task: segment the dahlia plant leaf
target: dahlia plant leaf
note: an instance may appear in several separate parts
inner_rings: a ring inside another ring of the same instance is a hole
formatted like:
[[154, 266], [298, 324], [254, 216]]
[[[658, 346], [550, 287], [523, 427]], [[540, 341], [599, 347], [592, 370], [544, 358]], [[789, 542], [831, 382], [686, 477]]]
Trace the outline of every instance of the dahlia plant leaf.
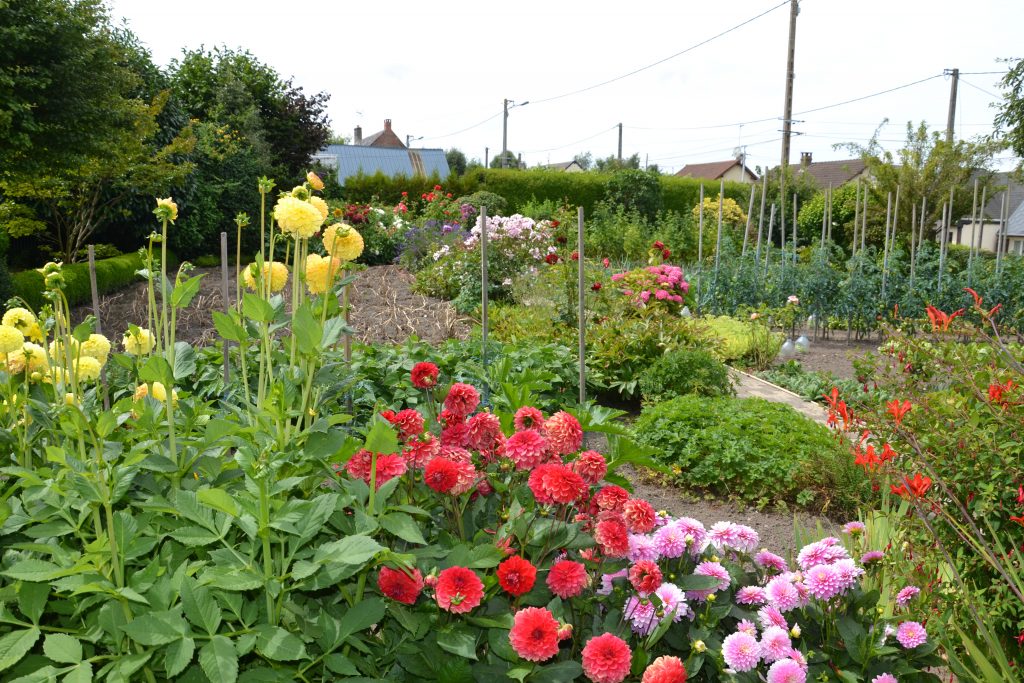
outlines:
[[385, 604], [380, 599], [374, 598], [361, 601], [348, 610], [342, 618], [337, 638], [339, 642], [358, 632], [368, 628], [377, 623], [384, 617], [386, 610]]
[[364, 448], [369, 451], [384, 454], [392, 454], [400, 452], [401, 448], [396, 434], [394, 428], [388, 423], [382, 419], [377, 419], [373, 424], [366, 436]]
[[75, 664], [79, 663], [82, 659], [83, 651], [81, 643], [78, 639], [66, 634], [58, 633], [51, 633], [45, 637], [43, 645], [43, 653], [50, 659], [58, 663]]
[[211, 638], [209, 642], [200, 649], [199, 660], [201, 668], [211, 681], [216, 681], [220, 683], [235, 683], [238, 676], [238, 656], [232, 641], [224, 636], [216, 635]]
[[275, 316], [275, 309], [270, 303], [261, 297], [251, 293], [244, 293], [242, 303], [242, 312], [245, 317], [257, 322], [268, 323], [273, 321]]
[[345, 565], [360, 566], [385, 548], [370, 537], [362, 535], [354, 535], [321, 545], [316, 551], [314, 561], [320, 563], [335, 563]]
[[197, 367], [195, 350], [187, 342], [179, 341], [174, 344], [175, 354], [173, 370], [173, 375], [175, 380], [183, 379], [191, 376], [196, 372]]
[[392, 512], [381, 517], [379, 521], [382, 527], [399, 538], [410, 543], [421, 545], [426, 545], [427, 543], [421, 532], [418, 524], [412, 517], [404, 513], [398, 512]]
[[200, 503], [204, 505], [234, 517], [239, 516], [240, 512], [238, 506], [229, 493], [223, 489], [217, 488], [200, 489], [197, 493], [197, 497]]
[[215, 328], [218, 333], [224, 340], [238, 342], [243, 342], [247, 337], [244, 327], [231, 315], [218, 311], [213, 311], [212, 315]]
[[300, 307], [293, 317], [292, 332], [296, 340], [299, 352], [305, 355], [311, 354], [318, 349], [323, 335], [323, 331], [318, 321], [314, 316], [308, 304]]
[[530, 683], [560, 683], [574, 680], [580, 676], [583, 672], [581, 665], [577, 662], [573, 661], [562, 661], [542, 667], [535, 672], [530, 678]]
[[139, 616], [127, 624], [123, 625], [121, 629], [137, 642], [146, 646], [158, 646], [170, 643], [187, 634], [189, 630], [187, 622], [177, 612], [164, 612], [160, 613], [150, 613]]
[[164, 666], [167, 676], [176, 676], [182, 672], [193, 659], [195, 651], [195, 641], [190, 637], [185, 637], [169, 644], [165, 652]]
[[440, 630], [437, 635], [437, 643], [440, 648], [450, 653], [469, 659], [476, 660], [476, 636], [473, 631], [467, 628], [458, 626]]
[[186, 617], [193, 625], [203, 629], [207, 634], [212, 635], [216, 633], [222, 620], [222, 611], [216, 600], [207, 588], [199, 585], [193, 579], [182, 577], [180, 589], [181, 603]]
[[305, 645], [297, 636], [279, 627], [268, 624], [263, 624], [256, 627], [258, 634], [256, 645], [257, 652], [269, 659], [276, 661], [293, 661], [307, 658]]
[[171, 304], [176, 308], [183, 308], [188, 306], [199, 292], [201, 281], [205, 274], [199, 274], [177, 284], [173, 289], [171, 297]]
[[50, 587], [49, 583], [23, 581], [18, 588], [18, 607], [22, 614], [34, 624], [38, 624], [49, 597]]
[[93, 679], [93, 672], [91, 663], [87, 661], [81, 662], [74, 668], [69, 671], [64, 677], [62, 683], [92, 683]]
[[42, 633], [36, 628], [11, 632], [0, 638], [0, 670], [7, 669], [22, 659], [34, 645]]

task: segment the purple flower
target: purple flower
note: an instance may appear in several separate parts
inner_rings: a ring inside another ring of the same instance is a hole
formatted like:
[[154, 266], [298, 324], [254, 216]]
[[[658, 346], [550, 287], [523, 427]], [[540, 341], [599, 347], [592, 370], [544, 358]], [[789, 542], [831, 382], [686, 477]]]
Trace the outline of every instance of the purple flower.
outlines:
[[895, 601], [899, 607], [904, 607], [915, 597], [920, 593], [920, 589], [914, 586], [910, 585], [899, 591]]
[[863, 554], [860, 559], [861, 564], [866, 565], [879, 561], [884, 558], [884, 551], [869, 551]]
[[847, 523], [842, 527], [842, 531], [847, 534], [853, 535], [861, 533], [865, 531], [865, 523], [858, 521], [852, 521]]
[[776, 608], [772, 606], [765, 606], [758, 611], [758, 620], [761, 625], [762, 629], [766, 629], [771, 626], [776, 626], [788, 631], [788, 625], [782, 613]]
[[749, 671], [755, 668], [759, 662], [761, 657], [760, 646], [754, 636], [744, 632], [737, 632], [730, 635], [723, 640], [722, 652], [725, 662], [729, 667], [739, 672]]
[[921, 645], [927, 641], [927, 633], [924, 627], [920, 623], [912, 621], [900, 623], [897, 632], [896, 637], [901, 646], [907, 649], [912, 649]]

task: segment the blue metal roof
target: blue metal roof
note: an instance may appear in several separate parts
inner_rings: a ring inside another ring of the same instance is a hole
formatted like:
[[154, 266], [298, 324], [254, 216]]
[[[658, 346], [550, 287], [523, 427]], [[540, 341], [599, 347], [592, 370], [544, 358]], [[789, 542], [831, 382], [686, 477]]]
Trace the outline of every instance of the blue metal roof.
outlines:
[[444, 151], [440, 149], [414, 149], [373, 147], [349, 145], [329, 145], [313, 156], [314, 160], [329, 168], [336, 168], [339, 183], [344, 184], [347, 178], [356, 175], [361, 171], [366, 175], [374, 175], [378, 170], [389, 176], [403, 175], [409, 177], [418, 175], [429, 176], [435, 173], [442, 179], [446, 179], [450, 172]]

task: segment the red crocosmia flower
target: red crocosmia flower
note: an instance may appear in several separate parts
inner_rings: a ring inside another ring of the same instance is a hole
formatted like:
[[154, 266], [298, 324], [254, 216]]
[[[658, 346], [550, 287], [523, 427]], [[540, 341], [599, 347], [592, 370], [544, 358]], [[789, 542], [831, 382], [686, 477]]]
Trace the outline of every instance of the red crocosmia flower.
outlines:
[[899, 400], [893, 400], [887, 403], [887, 412], [892, 415], [897, 425], [900, 425], [904, 416], [911, 410], [912, 406], [911, 402], [908, 400], [904, 400], [901, 404]]
[[596, 292], [601, 290], [602, 286], [603, 285], [599, 282], [594, 282], [591, 287], [592, 291]]
[[931, 322], [933, 332], [948, 331], [953, 320], [964, 313], [964, 309], [962, 308], [950, 314], [948, 314], [930, 305], [926, 306], [926, 312]]
[[589, 576], [584, 565], [571, 560], [560, 560], [552, 565], [548, 573], [546, 583], [551, 592], [561, 598], [566, 599], [578, 596], [589, 584]]
[[858, 445], [854, 447], [853, 452], [855, 456], [854, 464], [862, 467], [865, 471], [874, 470], [880, 462], [873, 444], [869, 444], [865, 445], [862, 440]]
[[596, 523], [594, 535], [595, 541], [600, 545], [603, 553], [607, 556], [613, 558], [625, 557], [629, 551], [628, 530], [624, 522], [618, 519], [607, 519]]
[[602, 480], [607, 472], [607, 464], [603, 456], [595, 451], [591, 450], [587, 450], [582, 452], [570, 465], [588, 484], [596, 484]]
[[1019, 516], [1017, 517], [1011, 516], [1010, 515], [1009, 520], [1017, 523], [1023, 526], [1024, 526], [1024, 516]]
[[666, 248], [662, 250], [662, 258], [666, 260], [670, 258], [671, 254], [670, 250]]
[[435, 597], [438, 604], [442, 609], [454, 613], [468, 613], [480, 604], [483, 596], [483, 584], [477, 575], [470, 569], [456, 566], [441, 571], [437, 579], [437, 583], [435, 587]]
[[630, 532], [637, 534], [647, 534], [655, 527], [656, 513], [652, 505], [645, 500], [633, 498], [624, 503], [623, 508], [623, 516]]
[[423, 389], [429, 389], [433, 387], [437, 384], [439, 373], [439, 369], [435, 364], [428, 362], [420, 362], [415, 365], [411, 372], [411, 381], [416, 388]]
[[604, 268], [609, 268], [610, 266], [610, 259], [606, 257], [602, 259], [602, 264]]
[[560, 225], [560, 221], [552, 219], [550, 222], [550, 224], [552, 228], [556, 228]]
[[1024, 504], [1024, 486], [1019, 485], [1018, 489], [1017, 504]]
[[661, 586], [662, 580], [662, 574], [656, 562], [649, 560], [639, 560], [630, 568], [628, 576], [631, 583], [636, 591], [640, 593], [647, 594], [651, 593]]
[[496, 572], [500, 587], [513, 596], [518, 597], [527, 593], [533, 588], [536, 580], [537, 568], [527, 560], [517, 555], [513, 555], [499, 564]]
[[833, 387], [830, 393], [821, 395], [826, 400], [828, 416], [827, 417], [827, 425], [834, 429], [839, 429], [840, 420], [842, 423], [842, 430], [848, 432], [853, 422], [853, 413], [844, 401], [839, 398], [839, 393], [838, 388]]
[[989, 399], [991, 403], [998, 404], [1006, 408], [1009, 402], [1004, 398], [1004, 394], [1013, 390], [1017, 386], [1012, 380], [1008, 380], [1004, 383], [998, 383], [990, 384], [988, 391]]
[[426, 484], [432, 489], [440, 493], [448, 493], [455, 487], [458, 481], [460, 471], [458, 466], [453, 462], [445, 458], [439, 457], [435, 457], [427, 463], [424, 473], [424, 479]]
[[552, 265], [558, 263], [559, 259], [558, 255], [554, 253], [550, 253], [545, 256], [545, 262]]
[[594, 683], [621, 683], [630, 673], [632, 653], [626, 642], [620, 638], [610, 633], [606, 633], [590, 639], [582, 650], [582, 665], [585, 675]]
[[663, 655], [654, 660], [645, 671], [642, 678], [641, 683], [686, 683], [687, 679], [687, 673], [684, 664], [678, 657], [667, 655]]
[[418, 569], [414, 568], [408, 573], [403, 570], [396, 570], [385, 566], [381, 568], [377, 582], [378, 587], [382, 594], [391, 599], [404, 604], [411, 605], [415, 603], [424, 585], [422, 574]]
[[537, 662], [548, 660], [559, 652], [559, 623], [548, 609], [536, 607], [527, 607], [517, 612], [514, 617], [514, 624], [509, 633], [509, 640], [512, 647], [520, 657], [528, 661]]
[[932, 484], [932, 480], [930, 478], [917, 473], [913, 479], [902, 478], [904, 483], [899, 486], [891, 486], [891, 491], [895, 494], [905, 497], [913, 496], [914, 497], [921, 497], [928, 491]]
[[879, 457], [879, 461], [883, 463], [897, 457], [898, 453], [894, 451], [889, 443], [885, 443], [883, 446], [883, 450]]

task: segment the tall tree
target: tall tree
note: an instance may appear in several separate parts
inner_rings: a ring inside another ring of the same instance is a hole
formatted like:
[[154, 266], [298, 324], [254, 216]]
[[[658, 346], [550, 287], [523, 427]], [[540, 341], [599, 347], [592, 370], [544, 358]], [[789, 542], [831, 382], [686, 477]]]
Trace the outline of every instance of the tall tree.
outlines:
[[1010, 64], [1010, 68], [1003, 78], [1001, 84], [1004, 89], [1003, 100], [999, 106], [999, 111], [995, 119], [996, 134], [1004, 136], [1007, 143], [1018, 157], [1024, 157], [1024, 58], [1016, 60], [1004, 60]]
[[457, 148], [453, 148], [446, 151], [445, 155], [451, 173], [461, 176], [465, 174], [467, 165], [467, 160], [465, 154]]

